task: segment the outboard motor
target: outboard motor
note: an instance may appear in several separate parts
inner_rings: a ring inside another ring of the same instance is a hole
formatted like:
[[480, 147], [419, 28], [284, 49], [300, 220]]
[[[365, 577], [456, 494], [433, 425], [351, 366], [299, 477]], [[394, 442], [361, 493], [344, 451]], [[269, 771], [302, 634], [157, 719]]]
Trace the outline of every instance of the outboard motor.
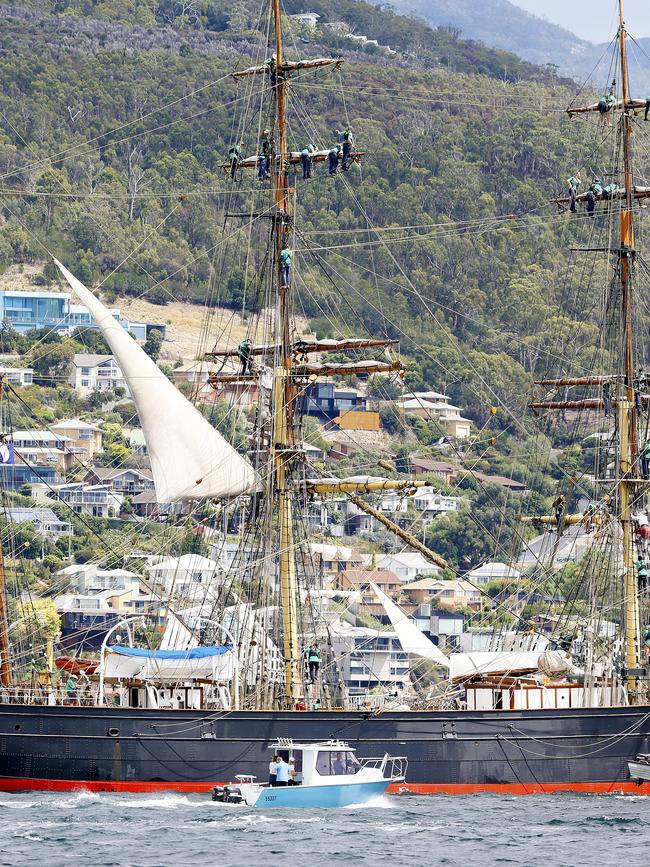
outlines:
[[224, 795], [224, 788], [220, 786], [214, 786], [211, 791], [211, 797], [212, 801], [222, 802], [225, 800]]
[[239, 787], [234, 787], [226, 786], [223, 791], [224, 796], [223, 798], [223, 802], [239, 804], [243, 802], [243, 796]]

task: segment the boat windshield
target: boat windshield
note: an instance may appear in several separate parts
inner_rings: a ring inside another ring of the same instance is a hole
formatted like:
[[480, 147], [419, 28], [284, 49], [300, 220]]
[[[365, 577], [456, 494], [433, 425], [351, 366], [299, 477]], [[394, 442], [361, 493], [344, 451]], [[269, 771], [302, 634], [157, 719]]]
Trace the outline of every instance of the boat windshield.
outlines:
[[343, 775], [351, 775], [356, 774], [361, 767], [353, 752], [349, 751], [334, 752], [332, 751], [319, 751], [316, 764], [316, 770], [320, 776]]

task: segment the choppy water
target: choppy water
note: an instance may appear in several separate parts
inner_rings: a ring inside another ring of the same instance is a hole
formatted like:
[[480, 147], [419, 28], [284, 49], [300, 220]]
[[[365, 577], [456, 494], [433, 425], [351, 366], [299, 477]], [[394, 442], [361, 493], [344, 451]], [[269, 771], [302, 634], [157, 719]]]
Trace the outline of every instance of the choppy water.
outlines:
[[610, 795], [557, 795], [516, 797], [492, 795], [454, 796], [397, 796], [381, 798], [367, 806], [328, 811], [254, 811], [246, 807], [213, 804], [207, 796], [158, 795], [66, 794], [0, 794], [0, 865], [63, 867], [77, 862], [94, 867], [167, 867], [171, 865], [223, 867], [290, 867], [343, 864], [472, 867], [479, 865], [543, 865], [547, 867], [575, 867], [579, 865], [635, 865], [647, 860], [650, 849], [650, 797]]

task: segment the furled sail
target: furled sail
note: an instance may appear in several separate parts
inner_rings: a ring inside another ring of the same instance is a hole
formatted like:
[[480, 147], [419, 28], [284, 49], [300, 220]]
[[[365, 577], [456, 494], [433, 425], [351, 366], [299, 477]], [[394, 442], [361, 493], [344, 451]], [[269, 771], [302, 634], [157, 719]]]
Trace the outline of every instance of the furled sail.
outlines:
[[55, 258], [55, 263], [80, 300], [89, 310], [104, 335], [127, 382], [136, 407], [149, 452], [157, 499], [161, 503], [212, 497], [233, 497], [249, 491], [254, 487], [254, 470], [211, 425], [171, 382], [131, 336], [127, 333], [103, 304], [72, 274]]
[[385, 610], [398, 637], [404, 652], [423, 658], [430, 659], [438, 664], [449, 668], [450, 664], [449, 660], [436, 645], [425, 636], [409, 619], [389, 597], [374, 583], [370, 581], [370, 586]]

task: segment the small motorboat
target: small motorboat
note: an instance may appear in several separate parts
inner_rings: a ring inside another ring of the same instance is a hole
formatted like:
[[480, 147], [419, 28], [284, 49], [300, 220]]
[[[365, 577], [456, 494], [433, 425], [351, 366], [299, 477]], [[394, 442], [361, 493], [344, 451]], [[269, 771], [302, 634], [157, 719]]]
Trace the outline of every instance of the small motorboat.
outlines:
[[628, 762], [628, 767], [631, 778], [641, 781], [650, 781], [650, 754], [638, 754], [634, 760]]
[[242, 774], [236, 776], [237, 783], [212, 788], [212, 800], [225, 803], [242, 803], [259, 808], [329, 808], [362, 804], [385, 793], [391, 784], [404, 782], [408, 763], [406, 757], [392, 757], [387, 754], [380, 758], [359, 759], [346, 741], [334, 740], [318, 743], [294, 743], [289, 739], [280, 739], [271, 746], [273, 754], [282, 757], [291, 769], [288, 784], [258, 784], [254, 776]]

